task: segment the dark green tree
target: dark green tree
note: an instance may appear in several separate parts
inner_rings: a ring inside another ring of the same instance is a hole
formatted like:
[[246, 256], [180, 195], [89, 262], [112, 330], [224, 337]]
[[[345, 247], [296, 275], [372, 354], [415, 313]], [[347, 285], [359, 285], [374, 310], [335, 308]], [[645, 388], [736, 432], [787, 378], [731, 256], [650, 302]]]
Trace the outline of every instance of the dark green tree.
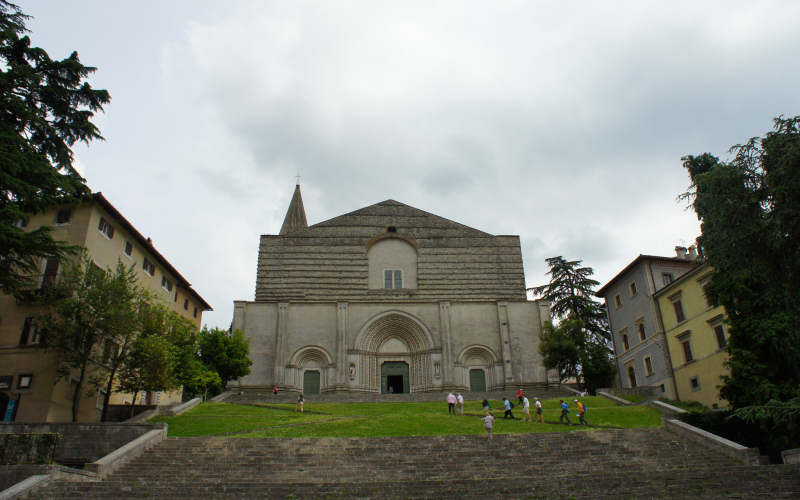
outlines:
[[556, 320], [555, 324], [548, 322], [542, 332], [539, 349], [547, 369], [557, 369], [562, 381], [575, 377], [588, 391], [593, 392], [596, 388], [610, 386], [616, 371], [610, 347], [610, 330], [604, 308], [594, 300], [594, 288], [600, 284], [592, 278], [593, 268], [583, 267], [580, 260], [567, 261], [561, 256], [545, 259], [549, 267], [550, 283], [529, 289], [537, 296], [549, 302], [552, 317]]
[[592, 279], [593, 271], [592, 267], [581, 267], [582, 260], [567, 261], [561, 256], [545, 259], [549, 269], [550, 280], [547, 284], [529, 289], [536, 296], [549, 302], [552, 317], [557, 320], [561, 320], [570, 316], [582, 319], [586, 330], [598, 339], [610, 339], [610, 331], [605, 313], [600, 303], [594, 300], [594, 290], [600, 283]]
[[249, 345], [241, 330], [230, 331], [218, 328], [209, 329], [205, 328], [200, 332], [200, 356], [203, 363], [219, 375], [221, 382], [220, 390], [224, 390], [225, 385], [231, 380], [235, 380], [250, 373], [249, 366], [253, 364], [249, 357]]
[[682, 196], [691, 202], [701, 224], [700, 248], [714, 271], [708, 291], [710, 300], [725, 307], [729, 320], [728, 366], [731, 375], [724, 377], [720, 394], [736, 408], [765, 404], [771, 400], [784, 401], [800, 395], [800, 253], [800, 117], [775, 118], [774, 129], [761, 138], [752, 138], [745, 144], [731, 147], [732, 159], [724, 162], [709, 153], [682, 158], [691, 180], [689, 191]]
[[17, 225], [33, 214], [42, 213], [54, 205], [77, 201], [89, 194], [89, 189], [73, 165], [72, 145], [80, 141], [86, 143], [103, 137], [90, 119], [111, 100], [107, 91], [93, 89], [85, 80], [96, 68], [81, 65], [77, 52], [62, 60], [52, 60], [44, 49], [31, 46], [26, 27], [27, 16], [14, 4], [0, 0], [0, 291], [15, 295], [29, 285], [31, 276], [40, 273], [39, 267], [43, 259], [52, 258], [63, 260], [66, 255], [77, 252], [77, 248], [53, 240], [49, 226], [27, 231]]

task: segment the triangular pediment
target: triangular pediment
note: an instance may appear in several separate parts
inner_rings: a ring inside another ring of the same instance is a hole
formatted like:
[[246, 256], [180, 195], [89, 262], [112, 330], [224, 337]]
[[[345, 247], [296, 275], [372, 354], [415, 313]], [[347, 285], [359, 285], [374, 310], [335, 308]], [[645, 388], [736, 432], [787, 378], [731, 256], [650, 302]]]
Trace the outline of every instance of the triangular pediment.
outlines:
[[309, 231], [315, 228], [352, 227], [372, 227], [384, 229], [390, 227], [396, 227], [398, 232], [407, 232], [413, 229], [444, 230], [455, 231], [464, 236], [488, 237], [490, 234], [430, 213], [394, 200], [389, 199], [319, 223], [308, 227]]

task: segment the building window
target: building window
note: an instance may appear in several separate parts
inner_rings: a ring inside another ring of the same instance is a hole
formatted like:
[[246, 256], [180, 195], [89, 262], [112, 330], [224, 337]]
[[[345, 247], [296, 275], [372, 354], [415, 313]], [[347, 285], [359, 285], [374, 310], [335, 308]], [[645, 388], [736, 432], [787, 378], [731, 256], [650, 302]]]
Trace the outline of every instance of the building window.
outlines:
[[174, 302], [177, 303], [178, 299], [178, 292], [176, 288], [174, 296]]
[[384, 289], [399, 289], [403, 287], [402, 276], [402, 270], [396, 270], [388, 269], [384, 271]]
[[690, 378], [690, 383], [691, 389], [694, 393], [694, 391], [699, 391], [700, 389], [699, 377], [695, 376]]
[[97, 395], [96, 402], [96, 409], [100, 411], [104, 410], [103, 409], [105, 399], [106, 389], [105, 390], [104, 388], [99, 390]]
[[727, 338], [724, 326], [722, 323], [720, 323], [713, 326], [713, 330], [715, 334], [719, 349], [721, 349], [727, 346]]
[[57, 278], [59, 266], [59, 261], [54, 258], [49, 258], [46, 262], [41, 284], [41, 289], [45, 289], [50, 286], [54, 284]]
[[105, 218], [101, 217], [98, 227], [98, 230], [104, 234], [108, 239], [113, 239], [114, 233], [114, 228]]
[[66, 224], [70, 222], [72, 214], [72, 208], [63, 208], [58, 211], [56, 217], [56, 224]]
[[677, 322], [680, 323], [686, 320], [682, 305], [680, 293], [670, 298], [672, 303], [676, 318]]
[[672, 273], [662, 273], [662, 278], [663, 284], [664, 286], [668, 285], [673, 282], [674, 278]]
[[155, 267], [153, 263], [151, 262], [146, 258], [144, 258], [143, 263], [143, 269], [145, 273], [152, 277], [153, 276], [155, 271]]
[[622, 337], [622, 341], [625, 352], [626, 351], [630, 349], [629, 344], [629, 342], [627, 334], [623, 334]]
[[130, 241], [126, 241], [125, 243], [124, 250], [124, 254], [129, 257], [133, 256], [132, 255], [133, 249], [133, 245]]
[[637, 287], [635, 282], [631, 282], [629, 286], [630, 290], [631, 297], [632, 297], [636, 296], [638, 292]]
[[196, 307], [194, 307], [193, 313], [193, 317], [196, 318], [198, 313], [198, 308]]
[[24, 320], [19, 344], [22, 345], [39, 344], [39, 335], [35, 326], [33, 323], [33, 317], [26, 317]]
[[630, 386], [631, 388], [636, 387], [637, 387], [637, 383], [635, 374], [635, 370], [633, 366], [628, 366], [627, 372]]
[[27, 389], [31, 387], [32, 383], [33, 374], [22, 374], [19, 375], [17, 387], [19, 389]]
[[684, 354], [686, 364], [692, 361], [693, 361], [693, 356], [691, 347], [690, 342], [690, 341], [687, 337], [687, 339], [681, 342]]
[[621, 307], [622, 304], [620, 295], [618, 294], [616, 295], [615, 296], [615, 305], [617, 308]]
[[649, 356], [644, 358], [644, 366], [646, 375], [649, 376], [653, 375], [653, 367], [651, 357], [650, 358]]
[[103, 348], [102, 361], [107, 364], [111, 361], [113, 356], [116, 354], [117, 348], [117, 344], [111, 340], [107, 339], [103, 342]]
[[169, 292], [173, 291], [172, 290], [173, 284], [171, 280], [170, 280], [165, 276], [161, 278], [163, 279], [161, 284], [162, 288]]
[[640, 339], [640, 341], [642, 341], [646, 340], [646, 334], [645, 327], [643, 323], [644, 322], [639, 322], [637, 325], [638, 330]]
[[665, 390], [665, 386], [664, 384], [660, 384], [659, 387], [661, 391], [661, 393], [665, 393], [666, 392]]
[[188, 299], [185, 299], [184, 304], [184, 309], [187, 310], [188, 310], [188, 306], [189, 302]]

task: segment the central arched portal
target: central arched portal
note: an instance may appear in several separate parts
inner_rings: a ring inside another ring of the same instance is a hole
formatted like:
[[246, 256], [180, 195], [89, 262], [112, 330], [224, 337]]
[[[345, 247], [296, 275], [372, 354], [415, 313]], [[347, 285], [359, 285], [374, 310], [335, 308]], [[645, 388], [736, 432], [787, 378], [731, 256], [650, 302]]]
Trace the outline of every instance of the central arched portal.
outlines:
[[408, 393], [410, 388], [409, 379], [409, 365], [405, 362], [398, 362], [386, 361], [381, 364], [381, 394], [389, 394]]
[[391, 312], [382, 314], [368, 322], [358, 335], [351, 363], [358, 365], [357, 386], [366, 391], [385, 393], [409, 393], [435, 390], [434, 365], [440, 363], [441, 349], [434, 349], [430, 334], [422, 322], [408, 314], [400, 312]]

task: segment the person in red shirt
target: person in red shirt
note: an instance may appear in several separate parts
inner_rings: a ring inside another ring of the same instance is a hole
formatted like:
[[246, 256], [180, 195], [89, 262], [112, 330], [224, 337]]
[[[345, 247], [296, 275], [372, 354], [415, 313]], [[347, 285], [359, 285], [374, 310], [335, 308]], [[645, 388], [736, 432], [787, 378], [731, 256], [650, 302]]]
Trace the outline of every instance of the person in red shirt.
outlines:
[[518, 399], [519, 405], [523, 405], [523, 401], [524, 393], [522, 388], [519, 388], [519, 389], [516, 394], [516, 395]]

